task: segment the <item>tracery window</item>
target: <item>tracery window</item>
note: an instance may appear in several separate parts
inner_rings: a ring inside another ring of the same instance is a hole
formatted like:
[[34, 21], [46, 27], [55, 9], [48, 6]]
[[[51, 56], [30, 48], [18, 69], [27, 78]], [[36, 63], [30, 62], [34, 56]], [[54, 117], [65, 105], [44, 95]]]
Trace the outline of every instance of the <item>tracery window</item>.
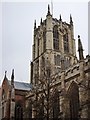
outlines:
[[39, 100], [39, 105], [38, 109], [37, 118], [42, 119], [44, 118], [44, 96], [42, 94]]
[[54, 57], [55, 65], [60, 66], [60, 55], [54, 55]]
[[47, 50], [46, 49], [46, 31], [44, 31], [43, 34], [43, 51]]
[[60, 109], [59, 106], [59, 94], [58, 90], [55, 90], [53, 98], [53, 118], [57, 119], [59, 116]]
[[39, 56], [39, 39], [37, 39], [37, 56]]
[[37, 84], [39, 76], [39, 60], [37, 60], [34, 67], [35, 67], [35, 82], [33, 83]]
[[59, 38], [58, 27], [56, 26], [54, 26], [53, 31], [53, 47], [55, 50], [59, 50]]
[[29, 103], [29, 112], [28, 110], [29, 114], [29, 117], [31, 120], [32, 116], [32, 105], [33, 104]]
[[20, 101], [16, 103], [15, 108], [15, 120], [23, 120], [23, 110], [21, 102], [22, 103], [21, 101]]
[[70, 117], [71, 119], [69, 120], [74, 120], [72, 119], [78, 120], [79, 104], [79, 92], [78, 85], [74, 82], [72, 82], [70, 88], [70, 95], [69, 93], [70, 101]]
[[69, 52], [69, 44], [68, 37], [68, 33], [67, 33], [64, 35], [63, 36], [64, 48], [64, 52]]

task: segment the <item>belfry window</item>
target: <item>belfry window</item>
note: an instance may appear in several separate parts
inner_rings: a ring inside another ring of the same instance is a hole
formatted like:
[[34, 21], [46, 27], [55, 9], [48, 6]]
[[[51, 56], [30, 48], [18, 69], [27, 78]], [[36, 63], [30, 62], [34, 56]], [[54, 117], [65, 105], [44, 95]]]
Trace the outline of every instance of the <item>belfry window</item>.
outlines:
[[43, 51], [47, 50], [46, 49], [46, 31], [44, 31], [43, 34]]
[[37, 56], [39, 56], [39, 39], [37, 39]]
[[68, 33], [67, 33], [63, 36], [64, 48], [64, 52], [69, 52], [69, 44], [68, 37]]
[[55, 50], [59, 50], [59, 38], [58, 27], [56, 26], [54, 26], [53, 31], [53, 47]]

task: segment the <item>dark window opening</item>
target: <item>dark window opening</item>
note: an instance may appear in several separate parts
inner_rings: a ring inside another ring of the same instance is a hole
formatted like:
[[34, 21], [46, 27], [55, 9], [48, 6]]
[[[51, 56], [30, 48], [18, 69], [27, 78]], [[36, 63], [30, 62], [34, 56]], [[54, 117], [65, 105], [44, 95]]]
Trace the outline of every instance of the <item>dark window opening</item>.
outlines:
[[37, 116], [37, 118], [39, 118], [43, 119], [44, 117], [44, 97], [42, 95], [39, 101], [41, 102], [39, 102], [39, 106]]
[[53, 118], [58, 119], [60, 110], [59, 105], [59, 92], [56, 90], [54, 94], [53, 103]]
[[55, 50], [59, 50], [59, 38], [58, 27], [56, 26], [54, 26], [53, 31], [53, 47]]
[[60, 55], [56, 55], [58, 56], [54, 55], [54, 57], [55, 65], [60, 66], [60, 60], [61, 62], [60, 58]]
[[78, 120], [79, 115], [78, 117], [79, 107], [79, 91], [78, 86], [74, 81], [71, 85], [70, 92], [70, 117], [71, 119], [69, 120], [77, 119]]
[[18, 102], [17, 104], [16, 102], [15, 109], [15, 120], [23, 120], [23, 109], [21, 103], [22, 102]]
[[46, 49], [46, 31], [44, 31], [43, 34], [43, 51], [47, 50]]
[[37, 41], [37, 56], [39, 56], [39, 38]]
[[64, 50], [65, 52], [69, 52], [69, 44], [68, 37], [68, 33], [67, 33], [63, 36], [64, 46]]
[[32, 118], [32, 106], [30, 102], [29, 107], [29, 118]]
[[37, 84], [39, 77], [39, 60], [37, 60], [35, 64], [35, 84]]

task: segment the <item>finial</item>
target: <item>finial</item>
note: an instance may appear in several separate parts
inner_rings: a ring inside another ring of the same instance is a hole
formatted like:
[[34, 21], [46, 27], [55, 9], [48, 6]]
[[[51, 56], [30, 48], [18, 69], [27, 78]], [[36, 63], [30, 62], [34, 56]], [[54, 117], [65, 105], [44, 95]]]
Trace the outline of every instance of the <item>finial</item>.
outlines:
[[50, 15], [50, 7], [48, 3], [48, 15]]
[[62, 21], [61, 14], [60, 15], [60, 21]]
[[14, 68], [12, 71], [11, 80], [14, 80]]
[[73, 24], [72, 17], [70, 13], [70, 23]]
[[5, 74], [4, 79], [8, 78], [6, 77], [7, 71], [5, 71]]
[[7, 72], [8, 71], [5, 71], [5, 77]]
[[42, 23], [42, 17], [41, 19], [41, 25]]
[[36, 27], [36, 21], [35, 19], [34, 26], [34, 30]]

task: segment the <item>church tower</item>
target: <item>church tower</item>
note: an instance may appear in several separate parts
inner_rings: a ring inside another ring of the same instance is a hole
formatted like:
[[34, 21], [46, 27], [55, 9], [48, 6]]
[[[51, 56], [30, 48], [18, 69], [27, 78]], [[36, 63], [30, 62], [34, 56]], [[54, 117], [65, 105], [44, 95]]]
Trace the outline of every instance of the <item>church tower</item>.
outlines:
[[35, 84], [38, 83], [38, 79], [42, 76], [45, 75], [45, 71], [49, 70], [50, 75], [53, 75], [57, 73], [61, 72], [74, 64], [77, 63], [76, 52], [75, 42], [74, 35], [74, 27], [72, 17], [70, 14], [70, 23], [63, 22], [62, 19], [61, 14], [59, 20], [55, 18], [53, 18], [52, 13], [51, 15], [49, 4], [48, 7], [48, 11], [46, 17], [45, 21], [44, 19], [43, 21], [41, 17], [40, 27], [39, 25], [37, 28], [36, 21], [35, 19], [34, 28], [33, 45], [32, 47], [33, 51], [32, 56], [33, 54], [33, 58], [31, 64], [31, 83]]

